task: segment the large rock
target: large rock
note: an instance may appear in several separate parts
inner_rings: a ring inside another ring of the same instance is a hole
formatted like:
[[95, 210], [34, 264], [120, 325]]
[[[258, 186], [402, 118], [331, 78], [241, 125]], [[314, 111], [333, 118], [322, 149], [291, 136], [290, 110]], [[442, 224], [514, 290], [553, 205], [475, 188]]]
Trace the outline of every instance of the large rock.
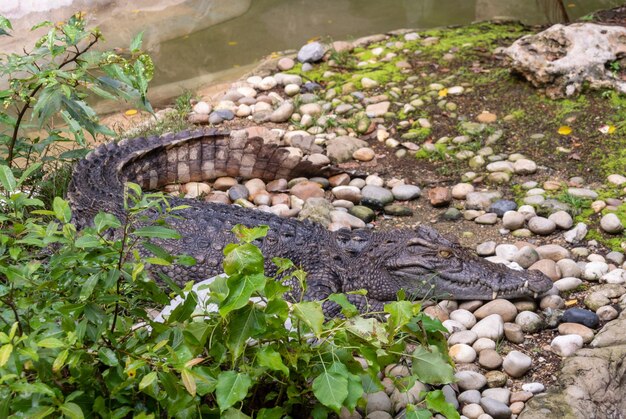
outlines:
[[614, 76], [609, 68], [609, 64], [619, 59], [626, 54], [626, 28], [619, 26], [606, 26], [589, 23], [577, 23], [567, 26], [557, 24], [538, 34], [522, 37], [503, 51], [510, 60], [511, 69], [520, 73], [536, 87], [545, 87], [548, 95], [553, 98], [573, 95], [582, 89], [584, 83], [593, 88], [612, 88], [626, 94], [626, 82]]
[[571, 418], [581, 419], [596, 418], [623, 418], [626, 411], [626, 361], [626, 310], [619, 318], [606, 324], [591, 343], [591, 347], [578, 350], [574, 356], [564, 359], [557, 386], [552, 388], [548, 393], [537, 395], [527, 402], [526, 406], [518, 419]]

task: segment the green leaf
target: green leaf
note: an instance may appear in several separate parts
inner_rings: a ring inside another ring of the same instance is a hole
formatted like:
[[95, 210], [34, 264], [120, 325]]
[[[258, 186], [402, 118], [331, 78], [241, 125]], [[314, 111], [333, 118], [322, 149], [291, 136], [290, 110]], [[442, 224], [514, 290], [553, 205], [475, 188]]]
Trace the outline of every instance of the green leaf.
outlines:
[[57, 196], [53, 201], [53, 210], [57, 219], [62, 222], [66, 223], [71, 220], [71, 210], [68, 202]]
[[418, 346], [413, 353], [412, 368], [412, 372], [417, 376], [420, 381], [432, 384], [446, 384], [454, 381], [454, 372], [453, 368], [444, 358], [435, 345], [430, 345], [428, 349], [422, 346]]
[[406, 301], [395, 301], [384, 305], [384, 311], [390, 315], [387, 321], [388, 330], [390, 334], [394, 334], [404, 326], [409, 323], [413, 316], [413, 303]]
[[33, 111], [39, 121], [39, 127], [42, 127], [45, 122], [60, 111], [62, 102], [63, 94], [57, 83], [44, 88], [38, 97], [35, 105]]
[[239, 224], [232, 228], [232, 231], [240, 242], [249, 243], [253, 241], [266, 236], [269, 229], [268, 225], [262, 225], [251, 228], [246, 227], [240, 224]]
[[81, 249], [96, 248], [101, 246], [101, 243], [99, 238], [94, 236], [89, 235], [85, 235], [80, 237], [73, 243], [76, 247]]
[[350, 319], [346, 322], [347, 330], [352, 333], [371, 343], [375, 346], [380, 347], [381, 343], [385, 344], [389, 343], [389, 336], [383, 324], [375, 318], [365, 318], [358, 316]]
[[12, 24], [11, 26], [10, 20], [3, 16], [0, 16], [0, 28], [7, 29], [12, 29]]
[[69, 349], [66, 348], [58, 354], [53, 363], [52, 368], [53, 371], [56, 372], [60, 371], [64, 366], [66, 362], [67, 358], [69, 354]]
[[25, 416], [29, 418], [30, 419], [42, 419], [54, 413], [55, 411], [54, 407], [48, 406], [38, 406], [40, 407], [35, 407], [29, 410]]
[[242, 401], [247, 395], [252, 382], [252, 381], [249, 375], [245, 373], [238, 373], [234, 371], [223, 371], [218, 376], [215, 394], [221, 413], [236, 403]]
[[143, 34], [144, 32], [142, 31], [133, 38], [130, 44], [130, 51], [132, 52], [136, 52], [140, 50], [142, 43], [143, 38]]
[[344, 401], [344, 405], [349, 411], [353, 411], [356, 407], [359, 400], [362, 396], [364, 392], [363, 386], [360, 377], [356, 375], [352, 374], [348, 374], [348, 395]]
[[13, 345], [9, 343], [10, 344], [6, 344], [1, 347], [0, 348], [0, 367], [4, 367], [8, 361], [13, 350]]
[[50, 338], [44, 338], [36, 344], [40, 347], [45, 348], [59, 348], [67, 346], [64, 342], [56, 338], [48, 337]]
[[247, 415], [240, 410], [234, 408], [230, 408], [223, 412], [220, 416], [221, 419], [250, 419], [250, 416]]
[[189, 319], [195, 310], [198, 302], [196, 292], [189, 292], [186, 296], [183, 304], [179, 304], [171, 313], [168, 319], [167, 318], [167, 323], [170, 324], [177, 322], [181, 322]]
[[86, 280], [81, 288], [80, 295], [80, 300], [83, 301], [87, 300], [90, 297], [98, 283], [100, 277], [100, 273], [95, 273]]
[[227, 279], [227, 283], [229, 291], [228, 295], [220, 306], [219, 311], [220, 315], [224, 317], [232, 311], [240, 308], [247, 304], [252, 294], [261, 290], [264, 288], [266, 282], [266, 278], [263, 273], [256, 273], [258, 274], [246, 275], [235, 275], [231, 276]]
[[433, 417], [431, 412], [427, 409], [419, 408], [412, 404], [408, 404], [405, 411], [406, 412], [405, 419], [429, 419]]
[[427, 407], [432, 410], [442, 414], [448, 419], [460, 419], [460, 415], [452, 404], [448, 403], [445, 399], [444, 393], [440, 390], [435, 390], [427, 393], [425, 400]]
[[248, 304], [240, 310], [232, 312], [226, 344], [230, 350], [233, 362], [240, 357], [246, 347], [248, 339], [258, 335], [266, 330], [266, 323], [263, 311], [259, 310], [252, 304]]
[[341, 312], [344, 316], [348, 318], [353, 317], [359, 314], [358, 310], [354, 304], [350, 303], [346, 295], [344, 294], [331, 294], [328, 298], [328, 300], [333, 301], [341, 307]]
[[94, 218], [94, 225], [99, 233], [110, 228], [121, 228], [121, 223], [117, 217], [111, 214], [99, 212]]
[[196, 383], [195, 379], [193, 375], [190, 371], [190, 370], [186, 368], [181, 371], [181, 378], [184, 386], [188, 393], [193, 397], [195, 397], [196, 393]]
[[157, 378], [157, 373], [156, 371], [152, 371], [143, 377], [138, 386], [139, 390], [143, 390], [148, 387], [155, 383], [158, 377]]
[[176, 231], [165, 227], [157, 226], [145, 226], [133, 232], [132, 234], [137, 236], [144, 237], [156, 238], [167, 239], [180, 239], [181, 235]]
[[315, 335], [319, 337], [322, 333], [324, 320], [324, 316], [321, 303], [316, 301], [303, 301], [292, 305], [291, 308], [295, 316], [309, 326]]
[[43, 163], [37, 162], [33, 164], [32, 164], [25, 169], [19, 179], [17, 183], [18, 187], [19, 186], [24, 183], [24, 181], [28, 179], [32, 173], [33, 173], [41, 168], [42, 164]]
[[411, 330], [415, 331], [420, 330], [415, 326], [412, 325], [416, 322], [421, 322], [422, 326], [427, 333], [432, 333], [436, 332], [449, 333], [449, 332], [438, 319], [430, 317], [422, 312], [414, 316], [414, 319], [409, 326]]
[[[326, 370], [314, 379], [312, 384], [313, 392], [319, 402], [328, 407], [336, 412], [340, 410], [349, 393], [348, 388], [348, 371], [342, 372], [341, 368], [336, 368], [331, 371], [331, 369]], [[332, 368], [337, 362], [330, 366]]]
[[98, 356], [101, 361], [106, 365], [111, 367], [119, 365], [119, 361], [115, 352], [111, 349], [107, 347], [101, 347], [98, 351]]
[[256, 274], [264, 272], [264, 258], [262, 253], [259, 248], [249, 243], [243, 243], [245, 244], [228, 247], [224, 249], [225, 257], [223, 262], [224, 272], [228, 275], [232, 275], [237, 273], [246, 274]]
[[5, 190], [10, 193], [14, 192], [16, 185], [16, 181], [13, 174], [11, 170], [8, 166], [2, 165], [0, 168], [0, 182]]
[[290, 372], [286, 365], [283, 362], [281, 355], [273, 348], [268, 346], [265, 346], [257, 352], [257, 361], [259, 366], [267, 368], [274, 371], [279, 371], [284, 372], [285, 376], [289, 376]]
[[76, 148], [78, 149], [69, 150], [62, 153], [59, 156], [60, 159], [69, 160], [76, 160], [84, 158], [89, 152], [90, 150], [87, 148]]
[[259, 410], [256, 419], [279, 419], [283, 418], [286, 414], [285, 408], [276, 406], [272, 408], [263, 408]]
[[191, 372], [195, 379], [196, 383], [196, 393], [201, 396], [203, 396], [214, 391], [216, 387], [217, 381], [213, 376], [209, 368], [207, 367], [197, 367], [193, 369], [192, 368]]
[[81, 409], [77, 404], [71, 402], [67, 402], [60, 406], [60, 408], [61, 412], [66, 416], [71, 419], [83, 419], [84, 417], [83, 413]]

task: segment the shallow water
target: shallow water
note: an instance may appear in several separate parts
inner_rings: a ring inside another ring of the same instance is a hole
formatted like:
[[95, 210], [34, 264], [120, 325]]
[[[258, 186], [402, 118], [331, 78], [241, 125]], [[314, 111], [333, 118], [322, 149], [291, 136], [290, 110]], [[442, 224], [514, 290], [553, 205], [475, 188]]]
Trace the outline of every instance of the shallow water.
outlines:
[[[546, 0], [317, 0], [253, 0], [251, 7], [244, 15], [183, 37], [161, 43], [152, 53], [157, 69], [152, 85], [155, 96], [162, 98], [178, 94], [184, 89], [193, 89], [205, 84], [240, 76], [256, 61], [274, 51], [297, 49], [309, 39], [317, 37], [334, 40], [355, 38], [400, 28], [428, 28], [440, 26], [468, 24], [474, 21], [504, 17], [518, 19], [530, 24], [546, 23], [555, 19], [554, 11], [547, 13], [541, 2], [552, 3]], [[610, 8], [623, 2], [613, 0], [586, 0], [566, 1], [566, 11], [572, 20], [602, 8]]]

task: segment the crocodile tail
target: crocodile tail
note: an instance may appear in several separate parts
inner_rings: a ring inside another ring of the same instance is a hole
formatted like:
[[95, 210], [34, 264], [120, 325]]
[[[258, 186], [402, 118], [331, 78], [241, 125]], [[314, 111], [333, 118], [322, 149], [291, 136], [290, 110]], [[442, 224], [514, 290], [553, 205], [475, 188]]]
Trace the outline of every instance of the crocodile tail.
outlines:
[[321, 176], [338, 173], [338, 169], [322, 164], [317, 164], [297, 148], [281, 146], [257, 136], [249, 137], [246, 130], [228, 132], [210, 128], [197, 130], [159, 136], [134, 138], [106, 144], [97, 147], [76, 165], [68, 190], [68, 197], [73, 209], [74, 220], [78, 227], [87, 226], [98, 212], [102, 211], [124, 217], [123, 195], [125, 182], [135, 182], [146, 190], [156, 190], [166, 185], [196, 181], [209, 181], [225, 175], [244, 179], [259, 178], [266, 181], [282, 178], [288, 179], [303, 176]]

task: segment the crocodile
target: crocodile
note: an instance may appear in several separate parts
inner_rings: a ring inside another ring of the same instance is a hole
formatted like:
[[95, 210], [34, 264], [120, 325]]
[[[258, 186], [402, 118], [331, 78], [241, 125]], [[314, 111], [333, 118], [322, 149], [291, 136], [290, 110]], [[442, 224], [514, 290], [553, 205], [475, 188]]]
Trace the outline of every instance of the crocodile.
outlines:
[[[254, 243], [261, 249], [266, 261], [266, 273], [276, 275], [276, 268], [271, 261], [274, 257], [288, 258], [307, 272], [307, 286], [303, 296], [306, 300], [324, 300], [332, 293], [346, 293], [349, 299], [362, 312], [381, 311], [386, 302], [395, 300], [401, 289], [412, 298], [445, 298], [461, 300], [536, 297], [552, 288], [552, 281], [539, 271], [517, 271], [502, 265], [489, 262], [428, 226], [387, 231], [374, 231], [366, 229], [330, 231], [317, 223], [281, 217], [266, 212], [223, 204], [171, 197], [171, 207], [186, 205], [166, 221], [182, 235], [180, 240], [154, 240], [173, 254], [185, 253], [194, 257], [197, 262], [194, 266], [151, 267], [161, 270], [180, 286], [188, 281], [199, 282], [222, 272], [223, 247], [236, 240], [232, 230], [237, 223], [248, 227], [269, 225], [268, 234]], [[198, 130], [152, 137], [128, 139], [99, 146], [76, 165], [68, 190], [68, 198], [72, 207], [74, 221], [80, 229], [91, 224], [95, 215], [101, 211], [112, 213], [122, 220], [126, 216], [123, 203], [125, 182], [134, 182], [148, 190], [158, 190], [166, 185], [194, 181], [208, 181], [223, 176], [235, 176], [242, 179], [259, 178], [265, 181], [281, 178], [328, 175], [333, 168], [303, 154], [300, 149], [283, 146], [274, 141], [248, 134], [251, 130], [221, 131], [211, 127]], [[324, 309], [329, 316], [339, 313], [336, 304], [325, 301]], [[365, 295], [350, 291], [367, 290]]]

